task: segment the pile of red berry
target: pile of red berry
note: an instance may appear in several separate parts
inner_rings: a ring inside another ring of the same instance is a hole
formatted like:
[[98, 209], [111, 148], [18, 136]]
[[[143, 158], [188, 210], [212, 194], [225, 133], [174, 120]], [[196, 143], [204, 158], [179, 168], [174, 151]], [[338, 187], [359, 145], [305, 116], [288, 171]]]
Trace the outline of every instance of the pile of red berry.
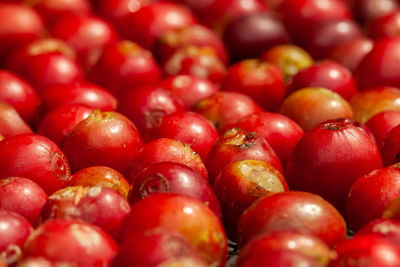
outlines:
[[0, 267], [223, 267], [227, 265], [241, 267], [400, 267], [400, 0], [57, 0], [0, 0]]

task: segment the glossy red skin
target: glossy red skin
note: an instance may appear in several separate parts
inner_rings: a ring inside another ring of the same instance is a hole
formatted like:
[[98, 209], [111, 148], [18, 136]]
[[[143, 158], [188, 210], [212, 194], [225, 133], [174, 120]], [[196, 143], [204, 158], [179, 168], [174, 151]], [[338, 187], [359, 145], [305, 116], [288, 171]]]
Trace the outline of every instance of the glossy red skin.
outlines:
[[204, 160], [206, 159], [209, 151], [216, 140], [218, 139], [219, 135], [213, 124], [202, 116], [194, 112], [188, 111], [184, 111], [180, 112], [176, 112], [162, 117], [160, 123], [150, 130], [151, 135], [153, 139], [160, 138], [168, 138], [178, 140], [183, 143], [187, 144]]
[[377, 144], [381, 144], [384, 139], [389, 132], [395, 127], [400, 124], [400, 111], [395, 111], [389, 110], [387, 111], [383, 111], [374, 115], [367, 121], [365, 125], [372, 133], [373, 134]]
[[29, 179], [41, 186], [48, 195], [63, 187], [65, 183], [70, 177], [70, 167], [66, 158], [63, 153], [54, 142], [42, 136], [34, 134], [19, 134], [0, 141], [0, 177], [3, 178], [16, 176]]
[[26, 219], [34, 226], [38, 226], [40, 212], [42, 208], [45, 204], [47, 200], [47, 195], [44, 191], [39, 185], [28, 179], [19, 177], [11, 177], [9, 178], [4, 178], [0, 180], [0, 204], [1, 208], [17, 213], [22, 216]]
[[348, 101], [358, 92], [357, 85], [354, 79], [352, 73], [348, 69], [341, 65], [331, 60], [325, 60], [318, 62], [314, 63], [313, 65], [300, 71], [295, 75], [292, 78], [288, 86], [288, 91], [291, 92], [304, 88], [309, 87], [322, 87], [330, 90], [338, 94], [346, 100]]
[[330, 58], [334, 60], [343, 66], [349, 69], [350, 71], [355, 72], [356, 69], [365, 55], [370, 52], [373, 46], [373, 41], [369, 39], [364, 37], [359, 37], [361, 38], [356, 38], [345, 42], [339, 45], [334, 48]]
[[189, 257], [200, 260], [202, 259], [199, 254], [191, 243], [182, 235], [171, 231], [151, 231], [141, 232], [131, 236], [121, 244], [119, 251], [117, 255], [112, 262], [111, 267], [128, 266], [138, 266], [145, 267], [162, 266], [162, 264], [176, 258]]
[[257, 160], [242, 160], [230, 164], [223, 169], [215, 180], [212, 186], [214, 191], [217, 196], [223, 212], [223, 224], [231, 241], [237, 240], [236, 233], [237, 223], [243, 211], [259, 198], [268, 195], [279, 192], [283, 192], [289, 190], [285, 180], [281, 173], [270, 164], [266, 162]]
[[97, 227], [83, 221], [62, 219], [54, 219], [46, 222], [41, 225], [34, 231], [33, 235], [26, 244], [23, 252], [25, 257], [43, 257], [52, 262], [65, 262], [74, 263], [74, 266], [82, 267], [101, 266], [109, 264], [117, 253], [118, 249], [117, 245], [113, 239], [108, 234]]
[[205, 98], [209, 97], [216, 94], [220, 89], [208, 80], [191, 75], [178, 75], [176, 76], [170, 77], [163, 80], [159, 85], [163, 89], [170, 91], [181, 101], [184, 108], [189, 109], [196, 103], [201, 100]]
[[65, 41], [56, 38], [49, 37], [45, 38], [42, 38], [31, 42], [19, 48], [13, 53], [10, 56], [7, 62], [7, 69], [20, 70], [25, 68], [26, 61], [30, 61], [30, 58], [41, 54], [52, 53], [57, 53], [68, 57], [72, 60], [76, 60], [77, 56], [75, 50], [69, 46]]
[[243, 118], [233, 125], [249, 132], [253, 132], [263, 137], [277, 154], [283, 166], [286, 166], [289, 159], [295, 148], [295, 147], [304, 134], [304, 132], [299, 125], [288, 117], [277, 113], [267, 112], [257, 112], [249, 115]]
[[269, 9], [264, 0], [220, 0], [202, 1], [202, 3], [187, 3], [190, 2], [196, 2], [194, 1], [185, 1], [181, 1], [193, 8], [193, 5], [201, 6], [203, 7], [193, 9], [196, 14], [207, 26], [212, 28], [218, 33], [222, 34], [227, 26], [229, 24], [235, 20], [239, 18], [248, 14], [265, 11]]
[[118, 111], [128, 117], [133, 122], [140, 132], [146, 142], [150, 141], [149, 131], [156, 126], [164, 115], [170, 114], [185, 110], [178, 98], [168, 91], [156, 86], [142, 86], [137, 88], [133, 88], [125, 92], [126, 93], [117, 100], [119, 100]]
[[400, 162], [399, 154], [400, 152], [400, 125], [394, 127], [386, 136], [381, 144], [379, 148], [382, 155], [383, 162], [384, 166], [389, 166], [396, 163]]
[[377, 145], [379, 149], [379, 146], [375, 139], [375, 138], [371, 131], [363, 124], [355, 120], [347, 118], [340, 118], [338, 119], [334, 119], [325, 121], [324, 123], [339, 123], [350, 124], [364, 131], [370, 138], [372, 140], [377, 144]]
[[117, 35], [113, 27], [106, 21], [99, 17], [88, 15], [73, 14], [56, 21], [50, 28], [50, 34], [54, 37], [63, 40], [77, 52], [78, 58], [85, 67], [90, 68], [95, 63], [105, 46], [116, 41]]
[[252, 159], [264, 161], [269, 163], [281, 173], [284, 173], [280, 160], [271, 147], [263, 137], [255, 133], [243, 130], [239, 128], [232, 128], [223, 134], [213, 145], [207, 157], [206, 164], [209, 175], [210, 184], [213, 184], [218, 175], [224, 168], [230, 164], [241, 160]]
[[392, 12], [396, 10], [399, 6], [396, 0], [358, 0], [352, 2], [353, 6], [352, 7], [353, 13], [356, 19], [363, 25], [364, 25], [374, 19], [383, 16]]
[[335, 20], [324, 21], [320, 23], [313, 26], [306, 35], [307, 36], [302, 42], [307, 51], [316, 59], [323, 59], [329, 56], [336, 47], [341, 44], [354, 39], [362, 37], [363, 35], [361, 28], [357, 23], [352, 20], [346, 19], [333, 19]]
[[226, 67], [219, 57], [217, 52], [213, 47], [208, 47], [186, 46], [187, 47], [182, 47], [176, 50], [174, 54], [171, 55], [171, 57], [162, 63], [162, 68], [164, 75], [169, 76], [173, 76], [181, 74], [191, 75], [210, 80], [212, 82], [215, 84], [219, 84], [223, 79], [226, 73]]
[[130, 208], [128, 201], [116, 191], [106, 187], [100, 186], [86, 187], [82, 186], [66, 187], [51, 194], [41, 212], [40, 216], [41, 222], [56, 218], [83, 220], [99, 227], [115, 238], [117, 237], [122, 224], [129, 212]]
[[273, 194], [259, 199], [248, 208], [244, 212], [239, 220], [238, 229], [239, 242], [242, 246], [257, 234], [268, 233], [278, 230], [291, 230], [313, 235], [319, 238], [331, 247], [335, 245], [346, 238], [346, 228], [345, 221], [337, 210], [328, 202], [317, 195], [306, 192], [294, 191]]
[[374, 235], [360, 235], [341, 243], [336, 247], [337, 258], [329, 263], [329, 267], [364, 267], [381, 266], [390, 267], [399, 266], [400, 262], [400, 253], [398, 248], [396, 245], [382, 237]]
[[350, 19], [352, 15], [348, 5], [343, 1], [332, 0], [324, 1], [322, 5], [320, 4], [320, 0], [288, 0], [282, 2], [278, 9], [278, 10], [281, 15], [286, 26], [290, 31], [295, 39], [301, 40], [304, 36], [304, 32], [314, 25], [316, 25], [324, 21], [335, 19]]
[[92, 8], [90, 0], [41, 0], [33, 2], [29, 0], [25, 0], [28, 4], [31, 3], [32, 7], [39, 13], [46, 22], [47, 25], [50, 25], [59, 19], [68, 15], [75, 14], [85, 15], [90, 13]]
[[65, 138], [79, 123], [87, 118], [94, 109], [83, 105], [77, 105], [64, 105], [50, 112], [42, 119], [38, 128], [37, 133], [46, 137], [53, 141], [58, 147], [62, 148], [63, 143]]
[[185, 236], [195, 247], [205, 261], [212, 266], [225, 266], [227, 250], [227, 242], [223, 228], [219, 219], [208, 207], [198, 200], [191, 197], [167, 193], [153, 194], [135, 204], [132, 208], [130, 213], [124, 223], [122, 228], [120, 237], [124, 240], [128, 239], [133, 234], [161, 228], [167, 231], [175, 231]]
[[248, 258], [256, 256], [259, 254], [263, 254], [268, 251], [275, 250], [287, 250], [297, 252], [314, 259], [324, 266], [331, 260], [331, 250], [324, 242], [315, 236], [308, 234], [287, 230], [278, 231], [280, 230], [271, 233], [263, 234], [255, 237], [244, 246], [241, 248], [238, 261], [239, 264]]
[[122, 32], [125, 20], [128, 18], [131, 13], [138, 11], [141, 7], [155, 1], [153, 0], [97, 0], [95, 4], [97, 8], [97, 12], [108, 21], [113, 24], [118, 32]]
[[42, 107], [45, 114], [46, 114], [63, 106], [68, 105], [84, 105], [90, 108], [95, 109], [97, 108], [103, 111], [114, 111], [117, 107], [117, 99], [113, 95], [103, 88], [91, 83], [83, 82], [70, 83], [72, 84], [56, 85], [51, 87], [45, 91], [42, 95]]
[[114, 95], [118, 96], [130, 89], [142, 85], [148, 85], [155, 84], [161, 80], [161, 72], [156, 62], [151, 53], [132, 42], [128, 41], [120, 41], [106, 46], [97, 62], [93, 67], [90, 75], [92, 81], [105, 87]]
[[306, 133], [297, 145], [292, 157], [288, 164], [285, 177], [291, 189], [305, 191], [317, 194], [322, 196], [339, 210], [344, 213], [346, 199], [351, 186], [360, 177], [376, 169], [382, 168], [382, 160], [378, 149], [374, 141], [362, 128], [355, 126], [352, 122], [340, 121], [331, 121], [321, 124], [312, 130]]
[[398, 10], [393, 10], [395, 11], [389, 13], [382, 16], [380, 16], [370, 21], [370, 22], [367, 26], [367, 31], [368, 37], [372, 38], [374, 40], [378, 40], [387, 37], [398, 37], [399, 35], [398, 33], [400, 29], [400, 11]]
[[189, 196], [198, 199], [206, 205], [216, 214], [219, 219], [222, 219], [221, 209], [217, 198], [211, 187], [205, 179], [197, 172], [193, 169], [183, 164], [171, 162], [161, 162], [152, 165], [146, 168], [133, 177], [129, 177], [132, 184], [129, 194], [129, 201], [132, 205], [138, 201], [154, 193], [172, 193]]
[[160, 138], [152, 141], [145, 145], [133, 163], [132, 169], [129, 177], [133, 177], [135, 176], [144, 169], [156, 163], [169, 161], [170, 162], [180, 163], [189, 167], [200, 173], [203, 178], [208, 181], [208, 175], [207, 170], [204, 164], [199, 155], [192, 150], [189, 146], [175, 140], [167, 138]]
[[120, 172], [125, 176], [129, 173], [133, 161], [138, 154], [143, 145], [142, 137], [133, 123], [126, 117], [119, 113], [111, 111], [109, 112], [103, 112], [96, 110], [90, 114], [88, 118], [77, 125], [73, 130], [65, 139], [63, 146], [63, 151], [70, 162], [72, 171], [75, 172], [91, 166], [106, 166], [114, 169]]
[[261, 61], [252, 59], [247, 59], [230, 66], [226, 75], [221, 85], [221, 90], [241, 93], [250, 97], [266, 110], [269, 111], [277, 111], [282, 103], [286, 92], [283, 73], [278, 67], [271, 63]]
[[7, 56], [19, 46], [24, 45], [39, 38], [42, 34], [44, 30], [44, 26], [40, 17], [31, 7], [25, 5], [14, 3], [0, 3], [0, 23], [1, 27], [0, 34], [0, 62], [4, 60]]
[[363, 226], [362, 228], [357, 231], [356, 235], [373, 234], [376, 236], [380, 236], [386, 238], [399, 246], [400, 244], [400, 223], [398, 220], [394, 219], [376, 219]]
[[35, 117], [40, 100], [36, 92], [33, 87], [21, 78], [11, 72], [4, 70], [0, 70], [0, 101], [5, 102], [9, 104], [14, 107], [18, 113], [26, 122], [31, 123], [35, 120]]
[[[367, 223], [373, 220], [381, 217], [384, 210], [391, 200], [400, 194], [400, 165], [391, 165], [393, 166], [372, 171], [372, 172], [357, 179], [352, 186], [349, 192], [346, 202], [346, 215], [349, 226], [356, 230], [360, 228]], [[364, 209], [368, 206], [368, 210]]]
[[0, 135], [4, 137], [5, 138], [18, 134], [31, 133], [33, 133], [32, 129], [25, 122], [20, 116], [14, 108], [10, 105], [6, 103], [2, 102], [0, 102]]
[[212, 122], [220, 133], [222, 133], [231, 127], [235, 123], [242, 118], [246, 116], [257, 112], [261, 112], [263, 110], [256, 102], [246, 95], [240, 93], [234, 92], [219, 92], [214, 95], [203, 99], [195, 104], [192, 108], [192, 111], [196, 112], [203, 116]]
[[66, 186], [75, 186], [79, 185], [86, 186], [92, 186], [101, 185], [112, 189], [119, 193], [124, 197], [127, 198], [129, 189], [129, 183], [123, 175], [119, 172], [111, 168], [103, 166], [95, 166], [91, 167], [85, 168], [75, 173], [71, 176], [69, 180], [66, 184]]
[[70, 84], [84, 80], [84, 75], [81, 68], [75, 60], [71, 59], [71, 57], [63, 55], [58, 52], [47, 53], [39, 54], [32, 56], [26, 61], [24, 65], [9, 66], [10, 70], [16, 73], [28, 81], [35, 89], [40, 96], [46, 89], [47, 89], [55, 85], [64, 84]]
[[0, 223], [2, 227], [0, 229], [0, 234], [2, 238], [0, 240], [0, 246], [1, 260], [10, 265], [16, 262], [21, 256], [21, 251], [28, 237], [33, 231], [32, 225], [22, 216], [14, 212], [3, 209], [0, 209]]
[[258, 58], [264, 51], [277, 45], [288, 43], [290, 38], [283, 24], [278, 17], [274, 13], [266, 12], [258, 12], [256, 13], [251, 13], [241, 17], [231, 22], [226, 29], [223, 36], [224, 41], [234, 61], [241, 60], [248, 58]]
[[400, 87], [400, 74], [396, 70], [400, 65], [400, 37], [388, 37], [375, 42], [373, 49], [361, 60], [361, 61], [355, 72], [355, 77], [360, 88], [369, 88], [377, 86], [389, 86]]
[[309, 131], [313, 129], [323, 122], [329, 120], [343, 118], [353, 119], [355, 116], [352, 108], [350, 104], [338, 94], [330, 90], [320, 87], [307, 87], [296, 91], [286, 97], [280, 109], [280, 113], [290, 118], [300, 125], [304, 131]]
[[264, 252], [261, 254], [253, 255], [243, 260], [240, 259], [240, 262], [235, 266], [240, 267], [256, 267], [261, 266], [267, 262], [271, 266], [301, 267], [322, 267], [323, 265], [299, 252], [287, 250], [270, 250]]
[[229, 57], [228, 52], [221, 38], [214, 32], [210, 29], [198, 24], [194, 24], [189, 26], [182, 28], [175, 29], [167, 32], [161, 36], [157, 42], [155, 51], [158, 58], [162, 61], [166, 60], [175, 53], [176, 50], [182, 47], [189, 46], [206, 47], [210, 47], [214, 48], [217, 54], [221, 61], [225, 64], [229, 64]]
[[[144, 6], [134, 13], [130, 13], [128, 17], [124, 21], [123, 26], [120, 27], [121, 35], [123, 38], [131, 40], [138, 43], [146, 49], [153, 50], [155, 47], [156, 42], [159, 37], [171, 30], [185, 27], [196, 23], [197, 19], [188, 8], [173, 3], [163, 2], [155, 2]], [[168, 19], [172, 17], [175, 19]]]

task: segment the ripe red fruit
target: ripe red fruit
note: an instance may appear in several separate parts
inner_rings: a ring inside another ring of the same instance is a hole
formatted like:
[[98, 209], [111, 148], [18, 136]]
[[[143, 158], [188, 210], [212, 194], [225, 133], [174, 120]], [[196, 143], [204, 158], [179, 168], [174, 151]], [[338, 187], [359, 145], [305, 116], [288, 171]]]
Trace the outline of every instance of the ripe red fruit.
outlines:
[[[201, 257], [193, 245], [182, 235], [172, 231], [158, 230], [160, 231], [151, 230], [144, 232], [140, 232], [131, 236], [121, 244], [118, 254], [114, 259], [111, 265], [112, 267], [129, 266], [151, 267], [156, 266], [175, 266], [167, 264], [172, 260], [183, 258], [192, 258], [201, 261]], [[191, 266], [196, 267], [199, 265], [175, 265], [178, 266]], [[198, 266], [202, 267], [203, 265]]]
[[50, 112], [42, 119], [38, 129], [37, 133], [46, 137], [53, 141], [58, 147], [62, 148], [63, 143], [65, 138], [79, 123], [87, 118], [94, 109], [83, 105], [64, 105]]
[[189, 9], [186, 8], [177, 4], [165, 2], [156, 2], [143, 6], [135, 12], [129, 14], [123, 23], [123, 26], [120, 27], [120, 31], [123, 38], [136, 42], [148, 50], [153, 50], [158, 38], [167, 32], [171, 30], [185, 27], [196, 23], [196, 19]]
[[287, 250], [271, 250], [261, 253], [263, 254], [252, 255], [243, 260], [239, 260], [240, 262], [235, 267], [256, 267], [261, 266], [267, 262], [270, 266], [283, 266], [298, 267], [302, 266], [307, 267], [322, 267], [322, 265], [315, 260], [299, 252]]
[[219, 91], [218, 87], [216, 86], [208, 80], [191, 75], [178, 75], [176, 76], [170, 77], [162, 81], [159, 85], [162, 88], [171, 92], [181, 101], [184, 108], [189, 110], [194, 104], [203, 99], [211, 96], [215, 94]]
[[137, 127], [146, 142], [150, 141], [150, 130], [158, 125], [163, 116], [169, 114], [185, 110], [178, 98], [168, 91], [156, 86], [140, 86], [142, 87], [133, 88], [125, 92], [125, 94], [119, 97], [118, 111], [128, 117]]
[[280, 111], [283, 115], [287, 116], [299, 124], [303, 130], [308, 131], [316, 127], [321, 123], [328, 120], [342, 118], [353, 118], [353, 111], [349, 103], [338, 94], [327, 89], [318, 87], [307, 87], [294, 92], [285, 99], [281, 107]]
[[219, 92], [214, 95], [201, 100], [192, 107], [193, 111], [198, 113], [206, 118], [213, 123], [218, 131], [222, 133], [231, 128], [233, 124], [242, 118], [253, 113], [262, 111], [262, 108], [253, 100], [249, 97], [243, 94], [234, 92]]
[[97, 62], [93, 67], [90, 74], [90, 77], [92, 81], [105, 87], [114, 95], [119, 96], [129, 89], [138, 86], [156, 84], [161, 78], [161, 72], [155, 60], [150, 52], [144, 49], [135, 43], [130, 41], [120, 41], [109, 45], [104, 48], [102, 53]]
[[238, 262], [239, 265], [249, 257], [256, 257], [257, 255], [261, 255], [272, 250], [288, 250], [300, 253], [314, 259], [324, 266], [328, 264], [331, 258], [331, 250], [324, 242], [315, 236], [308, 234], [287, 230], [280, 230], [257, 236], [252, 239], [244, 246], [240, 250]]
[[223, 169], [213, 183], [213, 189], [219, 200], [223, 213], [223, 220], [224, 226], [230, 239], [236, 241], [236, 233], [237, 223], [244, 210], [259, 198], [274, 193], [288, 191], [288, 187], [284, 178], [280, 172], [270, 164], [266, 162], [258, 160], [242, 160], [230, 164]]
[[352, 1], [353, 7], [352, 6], [354, 16], [360, 23], [364, 25], [370, 21], [376, 18], [383, 16], [392, 12], [396, 10], [399, 6], [396, 0], [359, 0], [355, 1]]
[[180, 112], [176, 112], [162, 117], [158, 125], [150, 130], [151, 139], [161, 138], [163, 137], [177, 140], [188, 145], [204, 160], [206, 159], [209, 151], [216, 140], [218, 139], [219, 135], [213, 124], [202, 116], [196, 113], [188, 111], [184, 111]]
[[350, 71], [341, 65], [333, 61], [329, 60], [325, 60], [316, 63], [311, 66], [300, 71], [295, 75], [292, 78], [288, 86], [289, 93], [306, 87], [322, 87], [330, 90], [338, 94], [346, 100], [348, 101], [358, 92], [356, 83]]
[[19, 177], [10, 177], [1, 179], [0, 180], [0, 207], [7, 210], [15, 212], [22, 216], [26, 219], [34, 226], [38, 226], [40, 212], [42, 208], [45, 204], [47, 200], [47, 195], [39, 185], [28, 179]]
[[222, 267], [226, 263], [227, 243], [224, 231], [220, 221], [217, 217], [208, 207], [198, 200], [187, 196], [163, 193], [164, 194], [153, 194], [135, 204], [132, 208], [130, 213], [124, 223], [120, 237], [124, 240], [128, 239], [133, 234], [161, 228], [167, 231], [174, 231], [183, 235], [192, 243], [203, 258], [209, 265]]
[[105, 232], [99, 228], [83, 221], [62, 219], [54, 219], [46, 222], [41, 225], [33, 232], [32, 236], [25, 245], [23, 253], [25, 257], [43, 257], [52, 262], [65, 262], [81, 266], [93, 267], [98, 266], [109, 265], [116, 254], [118, 249], [117, 245], [113, 239]]
[[4, 137], [5, 138], [18, 134], [30, 133], [34, 132], [31, 129], [20, 116], [14, 108], [10, 105], [4, 102], [0, 102], [0, 135]]
[[80, 170], [87, 167], [100, 165], [110, 167], [126, 175], [129, 173], [133, 161], [138, 154], [143, 145], [143, 142], [139, 132], [133, 123], [123, 115], [116, 112], [103, 112], [96, 110], [91, 113], [87, 119], [78, 124], [70, 134], [66, 138], [63, 145], [63, 150], [71, 165], [73, 172]]
[[43, 136], [32, 134], [20, 134], [4, 139], [0, 143], [0, 177], [3, 178], [15, 176], [27, 178], [35, 182], [39, 185], [49, 194], [63, 187], [65, 183], [70, 177], [70, 168], [67, 160], [62, 151], [50, 140]]
[[41, 222], [54, 218], [75, 219], [80, 219], [97, 226], [108, 233], [115, 238], [118, 234], [121, 226], [123, 222], [130, 210], [129, 202], [122, 196], [114, 190], [100, 185], [98, 186], [87, 187], [79, 185], [80, 186], [66, 187], [51, 194], [41, 212]]
[[0, 209], [0, 237], [1, 235], [0, 244], [0, 260], [4, 260], [8, 264], [12, 264], [16, 263], [21, 256], [21, 251], [28, 237], [32, 233], [33, 229], [31, 225], [25, 218], [18, 214], [14, 212], [3, 209]]
[[111, 111], [116, 109], [117, 105], [117, 99], [104, 89], [94, 84], [83, 82], [77, 83], [56, 85], [48, 89], [43, 93], [42, 98], [42, 107], [45, 114], [50, 112], [65, 105], [72, 105], [77, 104], [84, 105], [90, 108], [95, 109], [97, 108], [103, 111]]
[[221, 90], [226, 91], [231, 91], [244, 94], [250, 97], [266, 110], [269, 111], [277, 111], [282, 103], [286, 93], [283, 74], [278, 67], [270, 63], [252, 59], [248, 59], [239, 62], [231, 66], [221, 84]]
[[198, 24], [194, 24], [189, 26], [182, 28], [175, 29], [167, 32], [161, 36], [157, 42], [155, 52], [160, 61], [165, 61], [174, 54], [177, 49], [188, 46], [206, 47], [210, 47], [214, 48], [218, 56], [223, 63], [226, 64], [229, 62], [229, 56], [224, 43], [218, 35], [210, 29]]
[[388, 37], [380, 40], [375, 43], [371, 51], [363, 58], [355, 72], [355, 77], [360, 88], [369, 88], [377, 86], [389, 86], [400, 87], [400, 75], [398, 71], [394, 71], [400, 67], [400, 37]]
[[360, 235], [340, 243], [336, 248], [337, 258], [330, 262], [329, 267], [340, 267], [344, 266], [349, 267], [366, 267], [379, 266], [392, 267], [399, 266], [400, 262], [400, 253], [398, 248], [396, 245], [382, 237], [374, 235]]
[[250, 58], [257, 58], [267, 49], [271, 48], [277, 45], [284, 44], [289, 42], [289, 36], [283, 24], [275, 14], [271, 12], [259, 12], [255, 13], [250, 13], [237, 19], [232, 21], [227, 27], [224, 32], [223, 38], [233, 60], [235, 61]]
[[30, 123], [34, 122], [37, 114], [36, 114], [40, 100], [36, 92], [32, 86], [22, 79], [13, 73], [5, 70], [0, 70], [0, 101], [5, 102], [11, 105], [26, 122]]
[[85, 15], [91, 13], [91, 4], [89, 0], [43, 0], [32, 2], [28, 0], [23, 1], [31, 4], [34, 9], [43, 17], [48, 25], [50, 25], [59, 19], [68, 15], [74, 14]]
[[278, 230], [292, 230], [310, 234], [318, 237], [328, 245], [333, 246], [346, 238], [346, 228], [345, 221], [337, 210], [328, 202], [319, 196], [307, 192], [289, 191], [288, 192], [278, 193], [261, 198], [250, 206], [242, 215], [239, 221], [238, 228], [239, 243], [243, 246], [248, 241], [257, 234], [268, 233]]
[[201, 201], [206, 205], [217, 215], [219, 219], [222, 219], [221, 209], [216, 196], [208, 182], [197, 172], [193, 169], [180, 163], [168, 162], [161, 162], [149, 166], [130, 179], [132, 182], [132, 186], [129, 193], [129, 201], [132, 204], [154, 193], [172, 193], [189, 196], [197, 199]]
[[384, 210], [382, 214], [382, 218], [399, 220], [398, 219], [400, 218], [400, 200], [399, 196], [400, 194], [396, 194], [396, 196], [391, 198], [390, 199], [388, 195], [388, 203]]
[[124, 197], [127, 198], [129, 189], [129, 184], [122, 174], [115, 170], [111, 168], [103, 166], [94, 166], [92, 167], [85, 168], [75, 173], [71, 176], [69, 180], [66, 184], [66, 186], [75, 186], [79, 185], [86, 186], [95, 186], [99, 185], [107, 187], [112, 189], [119, 193]]
[[89, 68], [95, 63], [105, 46], [116, 41], [117, 35], [112, 26], [102, 18], [90, 15], [70, 14], [72, 15], [67, 16], [62, 19], [56, 21], [50, 28], [50, 32], [53, 37], [63, 40], [74, 49], [77, 53], [79, 61], [83, 64], [84, 67]]
[[208, 47], [186, 46], [178, 49], [166, 60], [162, 63], [162, 67], [163, 73], [167, 76], [173, 76], [181, 74], [192, 75], [209, 80], [215, 84], [220, 84], [225, 75], [226, 71], [225, 65], [219, 58], [216, 50], [212, 47]]
[[16, 73], [31, 83], [39, 95], [43, 93], [46, 89], [58, 84], [70, 84], [84, 80], [84, 75], [80, 66], [69, 56], [67, 56], [58, 52], [49, 52], [47, 53], [42, 53], [30, 56], [25, 60], [23, 65], [16, 64], [18, 65], [9, 66], [10, 70]]
[[[391, 200], [400, 194], [400, 163], [389, 167], [372, 171], [372, 172], [357, 179], [351, 187], [346, 202], [346, 212], [348, 223], [355, 231], [367, 223], [382, 216], [382, 214], [389, 202]], [[364, 209], [367, 205], [368, 210]]]
[[44, 28], [41, 18], [32, 8], [26, 5], [11, 3], [1, 3], [0, 6], [0, 62], [4, 62], [4, 59], [14, 50], [18, 47], [26, 44], [39, 38], [43, 34]]
[[395, 127], [400, 124], [400, 113], [399, 111], [395, 111], [387, 110], [389, 111], [384, 111], [377, 114], [371, 117], [365, 124], [365, 125], [372, 133], [373, 134], [377, 144], [381, 144], [384, 139], [389, 132]]
[[384, 166], [389, 166], [396, 163], [400, 162], [400, 125], [399, 125], [395, 127], [387, 134], [385, 138], [381, 144], [380, 148], [379, 148], [382, 155], [383, 162]]
[[382, 167], [382, 160], [378, 149], [374, 141], [362, 128], [355, 126], [352, 122], [340, 121], [332, 121], [321, 124], [312, 130], [306, 133], [297, 145], [292, 157], [289, 162], [286, 171], [286, 179], [291, 189], [306, 191], [320, 195], [335, 206], [339, 211], [344, 212], [345, 204], [346, 199], [351, 186], [356, 179], [374, 170]]
[[221, 171], [230, 164], [241, 160], [252, 159], [264, 161], [269, 163], [281, 173], [284, 173], [280, 160], [265, 139], [255, 133], [243, 130], [239, 128], [233, 128], [224, 133], [213, 145], [207, 157], [206, 164], [208, 172], [209, 172], [210, 184], [213, 184], [215, 180]]
[[354, 73], [364, 56], [370, 52], [373, 46], [373, 41], [369, 39], [364, 37], [359, 37], [361, 38], [356, 38], [345, 42], [335, 47], [330, 56], [330, 58], [334, 60], [350, 70]]
[[385, 238], [389, 240], [399, 246], [400, 244], [400, 221], [399, 221], [395, 219], [376, 219], [365, 225], [360, 229], [357, 231], [356, 235], [359, 235], [372, 234], [376, 236], [380, 236]]
[[399, 37], [400, 23], [400, 11], [398, 10], [393, 10], [393, 12], [391, 12], [382, 16], [376, 17], [375, 19], [371, 20], [369, 24], [367, 26], [367, 31], [368, 37], [373, 38], [371, 39], [378, 40], [387, 37]]
[[267, 112], [260, 112], [258, 113], [254, 113], [242, 118], [234, 126], [250, 132], [253, 132], [263, 137], [277, 154], [283, 166], [285, 167], [298, 142], [304, 134], [303, 130], [297, 123], [286, 116], [277, 113]]
[[199, 155], [192, 150], [189, 146], [175, 140], [167, 138], [160, 138], [152, 141], [145, 145], [141, 150], [139, 154], [135, 159], [133, 163], [130, 175], [130, 179], [133, 179], [139, 172], [148, 167], [154, 164], [161, 162], [167, 162], [165, 161], [180, 163], [189, 167], [200, 173], [203, 178], [208, 181], [208, 177], [207, 170], [204, 164]]

